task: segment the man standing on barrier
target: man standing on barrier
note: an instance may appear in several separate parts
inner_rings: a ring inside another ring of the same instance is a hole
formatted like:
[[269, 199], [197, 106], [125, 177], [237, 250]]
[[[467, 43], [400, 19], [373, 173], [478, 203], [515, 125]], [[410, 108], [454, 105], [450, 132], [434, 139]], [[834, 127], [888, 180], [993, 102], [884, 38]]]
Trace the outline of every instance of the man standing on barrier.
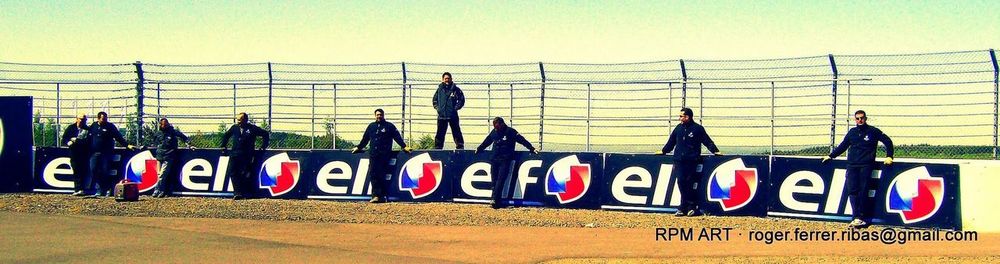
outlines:
[[358, 145], [352, 151], [352, 153], [361, 153], [371, 140], [371, 147], [369, 151], [370, 164], [368, 174], [372, 179], [372, 194], [371, 203], [381, 203], [387, 201], [386, 188], [388, 184], [388, 178], [391, 173], [390, 160], [396, 156], [392, 151], [392, 142], [394, 141], [401, 146], [403, 151], [409, 153], [413, 150], [405, 144], [401, 135], [395, 126], [391, 123], [386, 121], [384, 117], [384, 111], [381, 109], [375, 109], [375, 122], [370, 123], [366, 129], [362, 138]]
[[890, 137], [877, 128], [867, 124], [867, 117], [865, 111], [859, 109], [855, 114], [856, 127], [850, 129], [840, 144], [827, 156], [823, 157], [822, 163], [826, 163], [848, 150], [848, 162], [846, 176], [850, 202], [852, 209], [853, 220], [849, 223], [850, 227], [858, 228], [867, 227], [872, 203], [868, 197], [868, 181], [872, 174], [876, 164], [875, 158], [878, 142], [882, 142], [886, 149], [885, 165], [891, 165], [893, 161], [893, 145]]
[[[258, 152], [254, 150], [257, 138], [261, 136], [262, 142], [259, 151], [261, 155], [268, 148], [270, 139], [269, 132], [253, 124], [249, 124], [249, 116], [245, 113], [239, 113], [237, 116], [237, 123], [230, 127], [223, 136], [221, 144], [222, 155], [230, 155], [228, 175], [226, 176], [232, 181], [234, 192], [233, 200], [239, 200], [253, 197], [257, 187], [254, 183], [258, 180], [253, 172], [254, 165], [257, 161]], [[230, 154], [227, 148], [231, 138], [233, 139], [232, 152]]]
[[433, 97], [433, 105], [438, 114], [437, 127], [434, 142], [434, 149], [442, 149], [444, 145], [444, 139], [447, 128], [451, 126], [454, 141], [456, 145], [456, 149], [464, 149], [464, 139], [460, 127], [459, 116], [457, 112], [464, 106], [465, 98], [461, 89], [453, 83], [451, 74], [448, 71], [442, 74], [442, 82], [438, 87]]
[[722, 154], [703, 127], [693, 121], [693, 111], [686, 107], [681, 109], [679, 118], [680, 124], [675, 127], [663, 148], [655, 154], [664, 155], [672, 150], [674, 161], [672, 175], [678, 176], [678, 188], [680, 188], [680, 196], [681, 204], [674, 216], [697, 216], [702, 213], [698, 208], [702, 201], [697, 190], [701, 175], [697, 168], [702, 161], [701, 152], [701, 145], [705, 145], [714, 155], [721, 156]]
[[73, 171], [74, 179], [74, 191], [73, 196], [85, 196], [92, 181], [89, 163], [90, 154], [90, 144], [88, 135], [87, 116], [84, 114], [78, 114], [74, 124], [67, 126], [63, 133], [61, 143], [69, 147], [70, 153], [70, 160]]
[[159, 173], [159, 178], [152, 197], [160, 198], [167, 197], [171, 192], [172, 182], [168, 182], [173, 178], [167, 176], [173, 174], [177, 157], [178, 140], [183, 140], [189, 149], [195, 149], [190, 144], [189, 139], [186, 135], [174, 128], [169, 122], [167, 118], [161, 118], [158, 125], [160, 132], [158, 140], [159, 142], [155, 153], [155, 157], [160, 164]]
[[112, 174], [110, 164], [114, 155], [113, 151], [116, 140], [119, 144], [127, 146], [128, 149], [135, 149], [135, 146], [128, 144], [115, 124], [108, 122], [108, 117], [106, 112], [99, 112], [97, 115], [97, 121], [90, 125], [87, 136], [90, 138], [92, 152], [89, 165], [92, 171], [92, 176], [99, 187], [98, 191], [93, 197], [105, 196], [109, 197], [114, 194], [110, 191], [113, 187], [121, 178], [121, 173]]
[[491, 207], [497, 209], [506, 206], [506, 198], [503, 193], [506, 189], [504, 188], [506, 183], [509, 182], [514, 156], [515, 143], [519, 143], [535, 154], [539, 153], [518, 131], [508, 126], [501, 117], [495, 117], [492, 122], [493, 129], [480, 145], [476, 148], [475, 153], [477, 154], [483, 151], [488, 145], [492, 144], [493, 155], [490, 162], [491, 166], [490, 173], [493, 185]]

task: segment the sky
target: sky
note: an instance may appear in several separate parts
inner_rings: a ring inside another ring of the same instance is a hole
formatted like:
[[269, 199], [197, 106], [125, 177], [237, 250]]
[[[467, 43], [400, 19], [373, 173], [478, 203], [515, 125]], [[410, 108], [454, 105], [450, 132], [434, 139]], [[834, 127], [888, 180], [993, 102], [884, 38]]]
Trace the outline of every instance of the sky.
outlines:
[[22, 1], [0, 0], [0, 61], [36, 63], [127, 63], [139, 60], [148, 63], [181, 64], [201, 64], [263, 62], [308, 63], [346, 63], [415, 62], [461, 64], [531, 62], [566, 62], [599, 63], [652, 61], [678, 59], [747, 59], [797, 57], [831, 54], [898, 54], [1000, 48], [1000, 1], [262, 1]]

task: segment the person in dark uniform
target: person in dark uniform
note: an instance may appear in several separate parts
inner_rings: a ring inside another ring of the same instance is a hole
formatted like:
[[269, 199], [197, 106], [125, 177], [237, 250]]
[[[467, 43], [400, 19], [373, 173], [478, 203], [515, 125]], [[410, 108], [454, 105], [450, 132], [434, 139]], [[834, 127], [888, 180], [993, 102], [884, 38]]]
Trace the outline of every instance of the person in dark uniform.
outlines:
[[[269, 132], [255, 125], [249, 123], [249, 116], [245, 113], [239, 113], [236, 118], [238, 122], [228, 129], [223, 136], [221, 144], [222, 154], [230, 156], [229, 168], [226, 176], [232, 181], [234, 192], [233, 200], [239, 200], [253, 197], [257, 186], [253, 186], [257, 181], [254, 173], [252, 173], [257, 157], [258, 152], [254, 150], [257, 137], [262, 137], [262, 143], [259, 152], [263, 152], [268, 148], [270, 139]], [[232, 152], [228, 151], [228, 146], [232, 138]]]
[[535, 154], [539, 153], [518, 131], [513, 128], [509, 127], [501, 117], [495, 117], [492, 122], [493, 129], [480, 145], [476, 148], [475, 153], [477, 154], [483, 151], [487, 146], [492, 145], [493, 156], [490, 161], [491, 167], [490, 173], [493, 186], [492, 191], [492, 195], [491, 208], [497, 209], [506, 206], [505, 198], [503, 193], [505, 184], [509, 182], [514, 156], [515, 143], [519, 143]]
[[464, 139], [461, 131], [458, 112], [465, 105], [465, 97], [461, 89], [453, 83], [451, 74], [448, 72], [442, 73], [442, 83], [440, 83], [433, 97], [433, 105], [438, 114], [437, 127], [434, 142], [434, 149], [442, 149], [444, 145], [444, 139], [447, 128], [451, 127], [456, 149], [464, 149]]
[[674, 163], [672, 174], [677, 175], [681, 204], [674, 216], [696, 216], [702, 214], [698, 208], [701, 201], [697, 187], [701, 175], [697, 170], [697, 166], [702, 162], [701, 151], [701, 145], [706, 146], [714, 155], [721, 156], [722, 154], [703, 127], [693, 121], [693, 111], [686, 107], [681, 109], [679, 118], [680, 124], [675, 127], [663, 148], [655, 154], [663, 155], [672, 151]]
[[89, 190], [87, 190], [91, 184], [92, 178], [89, 164], [90, 154], [90, 144], [88, 135], [87, 116], [84, 114], [77, 114], [75, 123], [66, 127], [62, 136], [62, 144], [68, 146], [70, 153], [70, 160], [73, 171], [74, 179], [74, 191], [73, 196], [85, 196]]
[[827, 156], [823, 157], [822, 163], [827, 163], [830, 159], [835, 158], [848, 150], [848, 161], [846, 177], [853, 219], [848, 226], [857, 228], [866, 227], [872, 202], [866, 195], [868, 188], [868, 180], [871, 176], [876, 164], [875, 158], [878, 142], [882, 142], [886, 149], [885, 165], [891, 165], [893, 161], [893, 144], [890, 137], [877, 128], [867, 124], [867, 117], [865, 111], [859, 109], [855, 114], [856, 127], [850, 129], [840, 144]]
[[172, 179], [167, 175], [173, 175], [173, 169], [177, 166], [173, 164], [176, 163], [178, 144], [178, 140], [183, 140], [189, 149], [194, 149], [190, 144], [189, 139], [186, 135], [174, 128], [169, 122], [167, 118], [160, 118], [159, 125], [160, 134], [158, 139], [159, 143], [155, 153], [155, 158], [160, 162], [159, 173], [159, 178], [152, 197], [160, 198], [167, 197], [171, 192], [172, 182], [168, 182]]
[[89, 165], [92, 171], [92, 176], [99, 187], [97, 192], [94, 197], [106, 196], [109, 197], [114, 194], [110, 191], [113, 187], [122, 177], [121, 172], [112, 176], [110, 164], [114, 155], [113, 151], [116, 140], [119, 144], [127, 146], [128, 149], [136, 149], [133, 145], [128, 144], [118, 128], [112, 123], [108, 122], [107, 112], [99, 112], [97, 115], [97, 121], [90, 125], [88, 135], [90, 139], [92, 152]]
[[392, 142], [394, 141], [401, 146], [403, 151], [409, 153], [413, 150], [405, 144], [401, 135], [395, 126], [384, 119], [384, 112], [381, 108], [374, 111], [376, 121], [368, 125], [360, 142], [352, 151], [352, 153], [360, 153], [371, 141], [371, 147], [369, 151], [370, 164], [368, 174], [372, 179], [372, 194], [371, 203], [380, 203], [388, 201], [385, 189], [389, 183], [386, 175], [391, 173], [390, 160], [396, 156], [392, 149]]

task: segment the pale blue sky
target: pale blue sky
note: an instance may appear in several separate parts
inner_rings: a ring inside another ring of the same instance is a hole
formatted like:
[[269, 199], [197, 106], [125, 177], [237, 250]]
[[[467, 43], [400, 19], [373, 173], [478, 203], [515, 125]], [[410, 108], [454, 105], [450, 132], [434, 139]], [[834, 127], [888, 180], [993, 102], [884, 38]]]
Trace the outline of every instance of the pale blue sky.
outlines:
[[47, 63], [124, 63], [139, 60], [149, 63], [229, 63], [248, 62], [361, 63], [405, 61], [443, 63], [569, 62], [621, 62], [675, 59], [745, 59], [807, 56], [829, 54], [891, 54], [1000, 48], [1000, 1], [18, 1], [0, 0], [0, 61]]

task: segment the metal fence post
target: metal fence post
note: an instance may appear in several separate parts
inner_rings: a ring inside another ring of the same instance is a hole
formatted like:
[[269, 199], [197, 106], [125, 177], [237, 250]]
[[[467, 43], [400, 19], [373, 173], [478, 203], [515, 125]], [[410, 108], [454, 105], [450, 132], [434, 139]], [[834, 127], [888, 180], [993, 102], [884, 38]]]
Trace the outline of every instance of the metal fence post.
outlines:
[[998, 158], [998, 114], [998, 110], [998, 106], [1000, 106], [1000, 99], [998, 99], [998, 93], [1000, 93], [1000, 72], [1000, 66], [999, 68], [994, 48], [989, 50], [989, 52], [994, 72], [994, 88], [993, 90], [994, 94], [993, 127], [994, 125], [993, 134], [993, 158], [996, 159]]
[[[407, 121], [409, 124], [410, 129], [408, 130], [407, 131], [407, 139], [409, 139], [411, 144], [413, 139], [412, 133], [413, 129], [413, 113], [412, 108], [408, 113]], [[412, 84], [406, 86], [409, 90], [410, 95], [408, 99], [409, 99], [409, 105], [413, 106], [413, 101], [412, 103], [413, 97]]]
[[[672, 103], [672, 82], [668, 84], [668, 108], [666, 112], [668, 113], [672, 113], [674, 111], [673, 108], [674, 107]], [[672, 125], [672, 119], [671, 115], [668, 114], [667, 121], [668, 122], [667, 131], [672, 131], [670, 130], [673, 126]]]
[[233, 110], [232, 117], [235, 117], [238, 112], [237, 105], [237, 86], [234, 82], [233, 87]]
[[544, 142], [543, 138], [544, 132], [544, 126], [545, 104], [545, 94], [546, 78], [543, 63], [539, 61], [539, 69], [541, 77], [540, 97], [539, 128], [539, 149], [543, 149]]
[[[488, 112], [487, 117], [488, 121], [493, 118], [492, 117], [492, 103], [491, 84], [487, 82], [487, 106]], [[491, 130], [492, 129], [488, 127], [486, 132], [488, 136], [488, 134]]]
[[681, 107], [687, 107], [686, 101], [687, 97], [687, 85], [688, 77], [686, 71], [686, 67], [685, 63], [683, 59], [680, 59], [680, 65], [682, 76], [682, 95], [681, 93], [682, 99], [681, 97], [682, 103]]
[[158, 118], [162, 117], [161, 112], [161, 97], [162, 99], [161, 92], [161, 84], [158, 82], [156, 87], [157, 91], [157, 116]]
[[853, 117], [853, 115], [850, 110], [851, 108], [851, 99], [852, 95], [851, 80], [846, 80], [847, 88], [846, 110], [848, 116], [848, 120], [845, 123], [845, 132], [850, 130], [852, 123], [851, 125], [851, 120]]
[[401, 113], [401, 119], [400, 124], [401, 123], [402, 130], [400, 134], [406, 134], [406, 103], [407, 93], [406, 89], [407, 85], [407, 73], [406, 66], [405, 62], [401, 62], [402, 78], [402, 89], [401, 108], [402, 112]]
[[592, 97], [591, 93], [592, 93], [591, 85], [589, 82], [587, 85], [587, 110], [586, 115], [587, 113], [586, 124], [586, 149], [588, 152], [591, 151], [591, 121]]
[[839, 74], [837, 68], [833, 54], [828, 54], [828, 56], [833, 75], [832, 88], [831, 119], [830, 142], [829, 144], [831, 153], [835, 145], [836, 129], [836, 123], [837, 101], [837, 87]]
[[510, 93], [509, 110], [510, 122], [510, 126], [514, 127], [514, 114], [513, 116], [514, 110], [513, 104], [514, 100], [514, 84], [510, 82]]
[[61, 119], [61, 88], [59, 83], [56, 83], [56, 123], [55, 144], [56, 147], [61, 147], [61, 141], [59, 138], [59, 133], [58, 127], [62, 124]]
[[273, 102], [273, 80], [272, 63], [268, 61], [267, 65], [268, 75], [268, 114], [267, 116], [268, 126], [267, 130], [271, 131], [274, 126], [272, 118]]
[[136, 123], [136, 140], [135, 144], [143, 144], [142, 140], [143, 136], [143, 128], [144, 106], [144, 85], [145, 81], [144, 74], [141, 61], [136, 61], [135, 64], [137, 77], [136, 90], [136, 112], [137, 116], [135, 121]]
[[704, 92], [703, 83], [699, 83], [699, 110], [698, 115], [699, 119], [698, 123], [704, 125], [703, 122], [703, 118], [704, 98]]
[[333, 84], [333, 111], [332, 132], [333, 130], [334, 143], [332, 149], [336, 149], [338, 148], [336, 144], [338, 136], [337, 135], [338, 133], [337, 118], [338, 120], [337, 111], [338, 104], [337, 99], [337, 84]]
[[776, 103], [775, 96], [775, 84], [772, 80], [771, 85], [771, 94], [770, 117], [770, 127], [771, 131], [770, 140], [770, 154], [772, 157], [775, 153], [775, 122], [776, 124], [775, 115], [775, 107]]
[[310, 149], [315, 149], [315, 131], [316, 109], [316, 85], [312, 83], [311, 88], [311, 105], [310, 134], [311, 132], [310, 139]]

